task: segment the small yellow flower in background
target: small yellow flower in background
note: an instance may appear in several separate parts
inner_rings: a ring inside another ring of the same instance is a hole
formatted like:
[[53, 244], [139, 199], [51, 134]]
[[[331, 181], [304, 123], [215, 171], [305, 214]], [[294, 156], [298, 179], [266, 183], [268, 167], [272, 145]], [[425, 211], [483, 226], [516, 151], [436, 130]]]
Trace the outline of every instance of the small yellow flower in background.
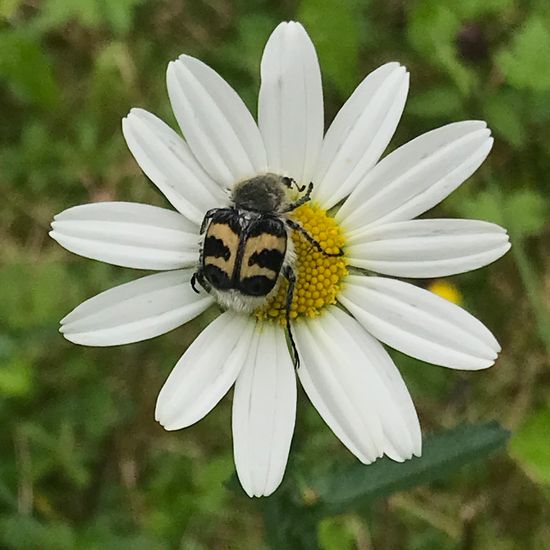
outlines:
[[435, 280], [428, 285], [427, 289], [433, 293], [457, 305], [463, 305], [463, 298], [461, 293], [458, 287], [452, 283], [447, 281], [441, 280]]

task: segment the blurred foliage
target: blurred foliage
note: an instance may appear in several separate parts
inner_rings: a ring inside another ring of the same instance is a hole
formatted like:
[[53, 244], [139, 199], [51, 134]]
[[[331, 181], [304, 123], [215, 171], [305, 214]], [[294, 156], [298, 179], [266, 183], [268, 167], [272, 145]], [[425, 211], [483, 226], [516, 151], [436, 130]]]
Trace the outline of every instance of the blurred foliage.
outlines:
[[[547, 0], [284, 0], [0, 0], [0, 183], [3, 197], [0, 203], [0, 421], [0, 547], [10, 549], [148, 549], [263, 548], [274, 530], [297, 529], [310, 547], [378, 549], [502, 549], [550, 547], [549, 443], [550, 261], [548, 213], [550, 204], [550, 71], [550, 10]], [[140, 173], [123, 141], [119, 122], [132, 106], [146, 107], [174, 125], [165, 88], [166, 63], [183, 52], [200, 57], [222, 73], [255, 112], [261, 50], [273, 27], [287, 19], [302, 19], [316, 44], [324, 73], [326, 118], [329, 122], [361, 78], [380, 64], [394, 59], [407, 65], [411, 73], [410, 99], [391, 149], [431, 128], [459, 119], [486, 119], [495, 133], [495, 146], [486, 164], [436, 211], [436, 215], [473, 217], [496, 221], [509, 228], [513, 243], [512, 253], [492, 267], [453, 278], [468, 309], [489, 325], [502, 343], [503, 353], [496, 366], [488, 372], [466, 373], [431, 367], [397, 353], [393, 354], [412, 392], [425, 434], [464, 423], [497, 419], [515, 432], [509, 457], [502, 453], [423, 486], [317, 517], [320, 493], [307, 481], [332, 471], [334, 461], [356, 472], [363, 487], [376, 482], [377, 470], [388, 466], [358, 467], [301, 395], [291, 461], [284, 485], [273, 498], [252, 501], [226, 481], [233, 474], [229, 397], [199, 424], [179, 433], [166, 433], [152, 419], [156, 395], [170, 369], [205, 323], [204, 317], [152, 342], [107, 349], [88, 349], [68, 344], [57, 332], [58, 320], [85, 298], [136, 276], [129, 271], [70, 256], [46, 237], [52, 215], [74, 204], [111, 199], [166, 204]]]
[[308, 29], [317, 51], [324, 77], [333, 83], [342, 97], [349, 96], [358, 83], [358, 64], [361, 29], [360, 3], [355, 0], [302, 0], [296, 18]]
[[345, 513], [365, 508], [375, 500], [435, 479], [444, 478], [469, 462], [478, 461], [505, 443], [510, 434], [495, 422], [475, 425], [464, 425], [427, 438], [424, 444], [421, 458], [414, 458], [404, 463], [398, 463], [386, 458], [380, 459], [370, 466], [367, 474], [364, 466], [356, 461], [330, 462], [317, 465], [312, 471], [297, 459], [293, 459], [293, 467], [284, 486], [271, 497], [265, 505], [266, 528], [270, 546], [275, 549], [294, 548], [314, 549], [318, 547], [317, 538], [322, 545], [328, 548], [338, 548], [338, 544], [346, 540], [345, 527], [330, 520]]
[[550, 430], [550, 406], [531, 413], [517, 432], [511, 444], [511, 454], [516, 457], [520, 465], [534, 481], [546, 485], [550, 485], [550, 445], [541, 445], [540, 441], [546, 439]]
[[424, 443], [421, 458], [414, 458], [402, 464], [386, 458], [377, 461], [371, 466], [369, 475], [365, 476], [364, 468], [356, 462], [350, 465], [330, 465], [330, 472], [325, 472], [321, 475], [307, 476], [305, 482], [309, 490], [315, 492], [319, 507], [325, 511], [340, 512], [355, 508], [361, 502], [366, 503], [391, 494], [397, 490], [402, 490], [433, 479], [444, 477], [469, 461], [479, 459], [502, 445], [508, 439], [508, 432], [496, 424], [487, 424], [462, 426], [428, 438]]

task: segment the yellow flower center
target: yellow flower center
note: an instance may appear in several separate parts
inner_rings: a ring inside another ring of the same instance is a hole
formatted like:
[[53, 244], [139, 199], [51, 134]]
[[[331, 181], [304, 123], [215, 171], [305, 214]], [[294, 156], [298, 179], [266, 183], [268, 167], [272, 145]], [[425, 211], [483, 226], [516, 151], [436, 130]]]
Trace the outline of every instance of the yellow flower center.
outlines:
[[[296, 257], [293, 268], [296, 278], [294, 293], [290, 311], [291, 320], [301, 316], [314, 317], [319, 315], [324, 306], [336, 303], [336, 297], [341, 290], [343, 277], [348, 274], [345, 256], [328, 256], [319, 251], [298, 232], [294, 231], [292, 235]], [[335, 254], [344, 246], [344, 237], [340, 228], [334, 219], [328, 216], [325, 210], [313, 203], [308, 203], [295, 210], [292, 216], [320, 245], [325, 252]], [[275, 295], [255, 314], [259, 320], [273, 320], [284, 324], [286, 317], [286, 300], [289, 281], [282, 280]]]

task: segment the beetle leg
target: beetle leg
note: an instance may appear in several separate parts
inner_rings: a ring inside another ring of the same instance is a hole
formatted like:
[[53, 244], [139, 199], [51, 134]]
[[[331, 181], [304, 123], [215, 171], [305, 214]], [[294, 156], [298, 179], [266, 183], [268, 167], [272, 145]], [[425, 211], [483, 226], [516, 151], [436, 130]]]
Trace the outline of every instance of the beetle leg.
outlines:
[[291, 267], [289, 266], [284, 268], [283, 275], [288, 279], [288, 288], [286, 297], [285, 310], [286, 326], [292, 351], [292, 359], [295, 369], [299, 369], [300, 363], [298, 352], [291, 328], [290, 319], [290, 312], [294, 291], [296, 279], [295, 275]]
[[192, 275], [190, 283], [193, 291], [199, 294], [200, 292], [196, 285], [198, 283], [205, 291], [210, 292], [210, 286], [204, 278], [201, 268]]
[[196, 286], [197, 280], [197, 273], [194, 273], [191, 278], [191, 281], [190, 281], [193, 291], [198, 294], [200, 293], [199, 288], [198, 290]]
[[206, 229], [209, 220], [217, 213], [221, 210], [224, 210], [224, 208], [214, 208], [209, 210], [208, 210], [205, 215], [201, 224], [200, 230], [200, 234], [202, 235]]
[[301, 186], [292, 178], [287, 176], [285, 176], [281, 179], [283, 179], [283, 183], [290, 189], [291, 189], [293, 185], [294, 185], [299, 192], [303, 192], [306, 188], [306, 186], [305, 185]]
[[298, 223], [290, 219], [286, 219], [285, 221], [288, 226], [292, 229], [296, 231], [319, 252], [326, 256], [335, 257], [343, 256], [344, 252], [341, 248], [338, 253], [330, 253], [325, 250], [317, 240], [313, 237]]

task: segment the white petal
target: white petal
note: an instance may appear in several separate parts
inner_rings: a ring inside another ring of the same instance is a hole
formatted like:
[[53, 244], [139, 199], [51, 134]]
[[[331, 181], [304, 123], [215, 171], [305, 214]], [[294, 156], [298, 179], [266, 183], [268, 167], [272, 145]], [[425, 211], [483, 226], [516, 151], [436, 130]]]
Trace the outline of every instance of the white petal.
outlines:
[[204, 293], [198, 294], [192, 290], [190, 282], [192, 270], [177, 270], [148, 276], [113, 288], [85, 301], [61, 320], [62, 326], [60, 330], [69, 341], [82, 345], [99, 346], [109, 346], [141, 341], [163, 334], [189, 321], [204, 311], [214, 302], [212, 298]]
[[280, 24], [272, 33], [266, 45], [261, 63], [261, 84], [258, 108], [258, 121], [267, 152], [269, 171], [292, 177], [301, 183], [309, 183], [313, 175], [321, 147], [324, 128], [323, 100], [320, 68], [314, 47], [303, 26], [295, 22], [286, 22]]
[[396, 349], [411, 356], [435, 364], [458, 369], [475, 370], [490, 367], [496, 360], [500, 347], [492, 334], [481, 322], [458, 306], [428, 291], [401, 281], [380, 277], [350, 276], [346, 278], [344, 289], [338, 299], [371, 334], [383, 342]]
[[98, 260], [115, 265], [140, 269], [170, 270], [193, 265], [198, 261], [199, 239], [197, 227], [178, 213], [165, 209], [143, 204], [124, 202], [101, 202], [72, 207], [55, 216], [52, 225], [51, 237], [68, 250], [85, 257]]
[[332, 305], [321, 318], [299, 322], [295, 326], [297, 344], [302, 361], [298, 373], [302, 384], [308, 396], [324, 420], [349, 450], [365, 463], [370, 463], [385, 454], [398, 461], [404, 460], [420, 452], [418, 421], [409, 397], [401, 382], [396, 381], [396, 372], [389, 357], [378, 343], [361, 329], [356, 321]]
[[263, 323], [258, 326], [245, 364], [236, 381], [233, 403], [233, 435], [235, 462], [238, 476], [242, 486], [249, 496], [268, 496], [278, 487], [282, 480], [288, 457], [295, 421], [297, 392], [294, 368], [290, 358], [283, 329], [273, 323]]
[[502, 256], [510, 247], [508, 236], [503, 228], [497, 225], [483, 221], [452, 219], [429, 219], [397, 222], [374, 226], [354, 233], [348, 240], [346, 255], [349, 263], [354, 266], [389, 275], [404, 277], [440, 277], [469, 271], [487, 265]]
[[480, 121], [466, 121], [451, 124], [424, 134], [396, 150], [386, 157], [370, 171], [345, 202], [335, 217], [349, 232], [370, 225], [412, 219], [436, 205], [453, 191], [464, 181], [474, 173], [489, 153], [493, 142], [485, 123]]
[[224, 396], [235, 381], [247, 357], [255, 323], [249, 316], [236, 314], [230, 310], [221, 315], [207, 327], [203, 331], [191, 345], [180, 359], [170, 374], [159, 394], [156, 405], [155, 418], [167, 430], [177, 430], [191, 425], [203, 418], [220, 400]]
[[381, 344], [361, 327], [358, 322], [341, 311], [337, 310], [338, 314], [342, 317], [343, 325], [363, 351], [368, 360], [367, 365], [375, 369], [386, 386], [389, 393], [401, 411], [402, 416], [408, 428], [411, 446], [408, 451], [416, 456], [420, 456], [422, 447], [422, 436], [418, 417], [411, 396], [399, 371], [390, 356]]
[[376, 163], [387, 146], [394, 133], [403, 111], [409, 86], [409, 75], [405, 68], [396, 63], [388, 63], [369, 74], [357, 88], [336, 116], [325, 137], [319, 161], [319, 165], [313, 180], [315, 184], [315, 196], [327, 210], [348, 195], [359, 183]]
[[179, 59], [169, 64], [167, 72], [167, 83], [171, 104], [179, 124], [193, 152], [204, 168], [217, 182], [229, 187], [236, 182], [266, 171], [266, 155], [261, 135], [255, 122], [245, 105], [234, 90], [213, 70], [200, 61], [182, 54]]
[[128, 115], [122, 122], [122, 129], [129, 148], [141, 168], [178, 211], [196, 224], [200, 224], [207, 210], [220, 205], [226, 198], [222, 190], [205, 172], [194, 157], [185, 141], [166, 124], [154, 115], [142, 109], [132, 109]]

